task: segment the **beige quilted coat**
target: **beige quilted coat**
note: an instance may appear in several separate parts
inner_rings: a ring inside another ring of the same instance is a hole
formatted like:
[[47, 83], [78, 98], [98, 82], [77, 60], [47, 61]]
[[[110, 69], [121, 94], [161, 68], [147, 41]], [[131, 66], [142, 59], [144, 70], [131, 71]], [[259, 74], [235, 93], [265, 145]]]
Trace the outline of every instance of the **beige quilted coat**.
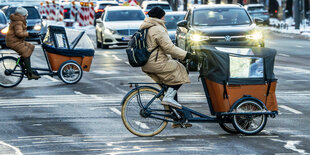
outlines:
[[[149, 18], [146, 18], [140, 27], [142, 29], [149, 28], [148, 30], [147, 39], [148, 51], [150, 51], [159, 45], [159, 48], [154, 51], [151, 55], [146, 65], [142, 66], [142, 71], [148, 75], [155, 81], [159, 83], [163, 83], [167, 85], [177, 85], [187, 83], [191, 82], [190, 81], [188, 74], [185, 67], [177, 61], [171, 58], [171, 57], [183, 60], [185, 57], [187, 52], [179, 48], [174, 45], [169, 37], [168, 33], [163, 20], [155, 18]], [[157, 53], [158, 51], [158, 56], [157, 61], [155, 61]]]

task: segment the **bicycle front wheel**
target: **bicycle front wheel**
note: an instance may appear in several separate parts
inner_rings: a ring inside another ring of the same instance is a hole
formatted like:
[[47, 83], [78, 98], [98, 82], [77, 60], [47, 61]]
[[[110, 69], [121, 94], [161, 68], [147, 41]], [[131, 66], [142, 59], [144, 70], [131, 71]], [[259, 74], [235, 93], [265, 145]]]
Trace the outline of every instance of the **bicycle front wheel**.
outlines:
[[6, 88], [8, 88], [13, 87], [17, 85], [22, 81], [24, 74], [22, 66], [21, 67], [20, 63], [17, 63], [18, 59], [14, 57], [8, 56], [6, 57], [4, 57], [0, 58], [0, 86]]
[[[147, 113], [143, 113], [143, 111], [139, 104], [139, 97], [143, 106], [146, 106], [157, 93], [158, 95], [158, 91], [154, 88], [146, 87], [141, 87], [143, 88], [139, 88], [139, 93], [137, 89], [125, 97], [122, 108], [122, 112], [121, 114], [122, 120], [126, 128], [132, 133], [138, 136], [144, 137], [148, 137], [156, 135], [163, 131], [167, 124], [167, 121], [162, 120], [153, 118], [149, 118], [153, 114]], [[169, 109], [168, 106], [163, 106], [161, 103], [162, 96], [161, 98], [155, 98], [155, 99], [148, 108], [149, 109], [146, 110], [154, 112], [152, 113], [164, 114], [168, 112], [164, 111]], [[164, 118], [163, 115], [162, 118]]]

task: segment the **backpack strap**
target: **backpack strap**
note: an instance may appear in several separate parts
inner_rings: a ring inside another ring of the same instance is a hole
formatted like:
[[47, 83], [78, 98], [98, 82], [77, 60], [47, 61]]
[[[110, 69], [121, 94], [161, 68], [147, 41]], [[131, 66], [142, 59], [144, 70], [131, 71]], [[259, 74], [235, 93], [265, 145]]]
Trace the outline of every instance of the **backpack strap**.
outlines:
[[[150, 28], [146, 28], [145, 30], [144, 28], [145, 36], [144, 34], [144, 39], [145, 45], [147, 44], [147, 39], [148, 29]], [[159, 46], [158, 44], [157, 47], [155, 47], [152, 51], [151, 49], [151, 53], [156, 50]], [[158, 52], [157, 50], [156, 58], [155, 59], [155, 63], [157, 60], [158, 56]], [[146, 46], [144, 46], [146, 47], [148, 46]]]
[[[155, 62], [157, 62], [158, 55], [158, 51], [157, 50], [156, 59], [155, 57]], [[158, 44], [158, 46], [154, 48], [151, 52], [151, 53], [156, 50], [159, 46]]]

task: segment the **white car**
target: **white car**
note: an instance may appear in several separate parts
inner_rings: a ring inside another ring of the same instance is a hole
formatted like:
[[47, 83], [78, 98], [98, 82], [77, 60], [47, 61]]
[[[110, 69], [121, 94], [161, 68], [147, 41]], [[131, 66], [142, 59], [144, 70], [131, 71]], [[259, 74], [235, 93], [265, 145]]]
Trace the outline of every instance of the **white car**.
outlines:
[[142, 9], [146, 15], [148, 12], [149, 11], [154, 7], [158, 7], [162, 8], [165, 12], [171, 12], [172, 10], [168, 2], [164, 1], [143, 1], [142, 5], [141, 5], [142, 7]]
[[110, 7], [106, 7], [105, 10], [100, 18], [96, 20], [96, 34], [97, 48], [107, 48], [111, 45], [127, 45], [129, 40], [134, 33], [138, 30], [143, 21], [145, 17], [144, 13], [143, 12], [140, 7], [126, 6], [112, 6]]

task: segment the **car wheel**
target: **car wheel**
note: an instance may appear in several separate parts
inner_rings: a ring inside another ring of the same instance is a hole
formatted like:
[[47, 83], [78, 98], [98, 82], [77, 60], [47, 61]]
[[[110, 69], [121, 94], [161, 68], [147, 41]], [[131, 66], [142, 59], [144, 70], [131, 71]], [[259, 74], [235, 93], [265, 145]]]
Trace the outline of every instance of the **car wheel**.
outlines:
[[2, 45], [1, 46], [2, 49], [7, 49], [8, 47], [4, 44]]
[[101, 42], [102, 40], [101, 44], [101, 48], [104, 49], [108, 49], [109, 47], [109, 46], [104, 44], [103, 42], [103, 38], [102, 31], [100, 37], [101, 35]]
[[102, 48], [102, 44], [99, 42], [97, 34], [98, 32], [96, 30], [96, 42], [97, 48]]
[[109, 47], [109, 45], [102, 44], [102, 49], [108, 49]]

